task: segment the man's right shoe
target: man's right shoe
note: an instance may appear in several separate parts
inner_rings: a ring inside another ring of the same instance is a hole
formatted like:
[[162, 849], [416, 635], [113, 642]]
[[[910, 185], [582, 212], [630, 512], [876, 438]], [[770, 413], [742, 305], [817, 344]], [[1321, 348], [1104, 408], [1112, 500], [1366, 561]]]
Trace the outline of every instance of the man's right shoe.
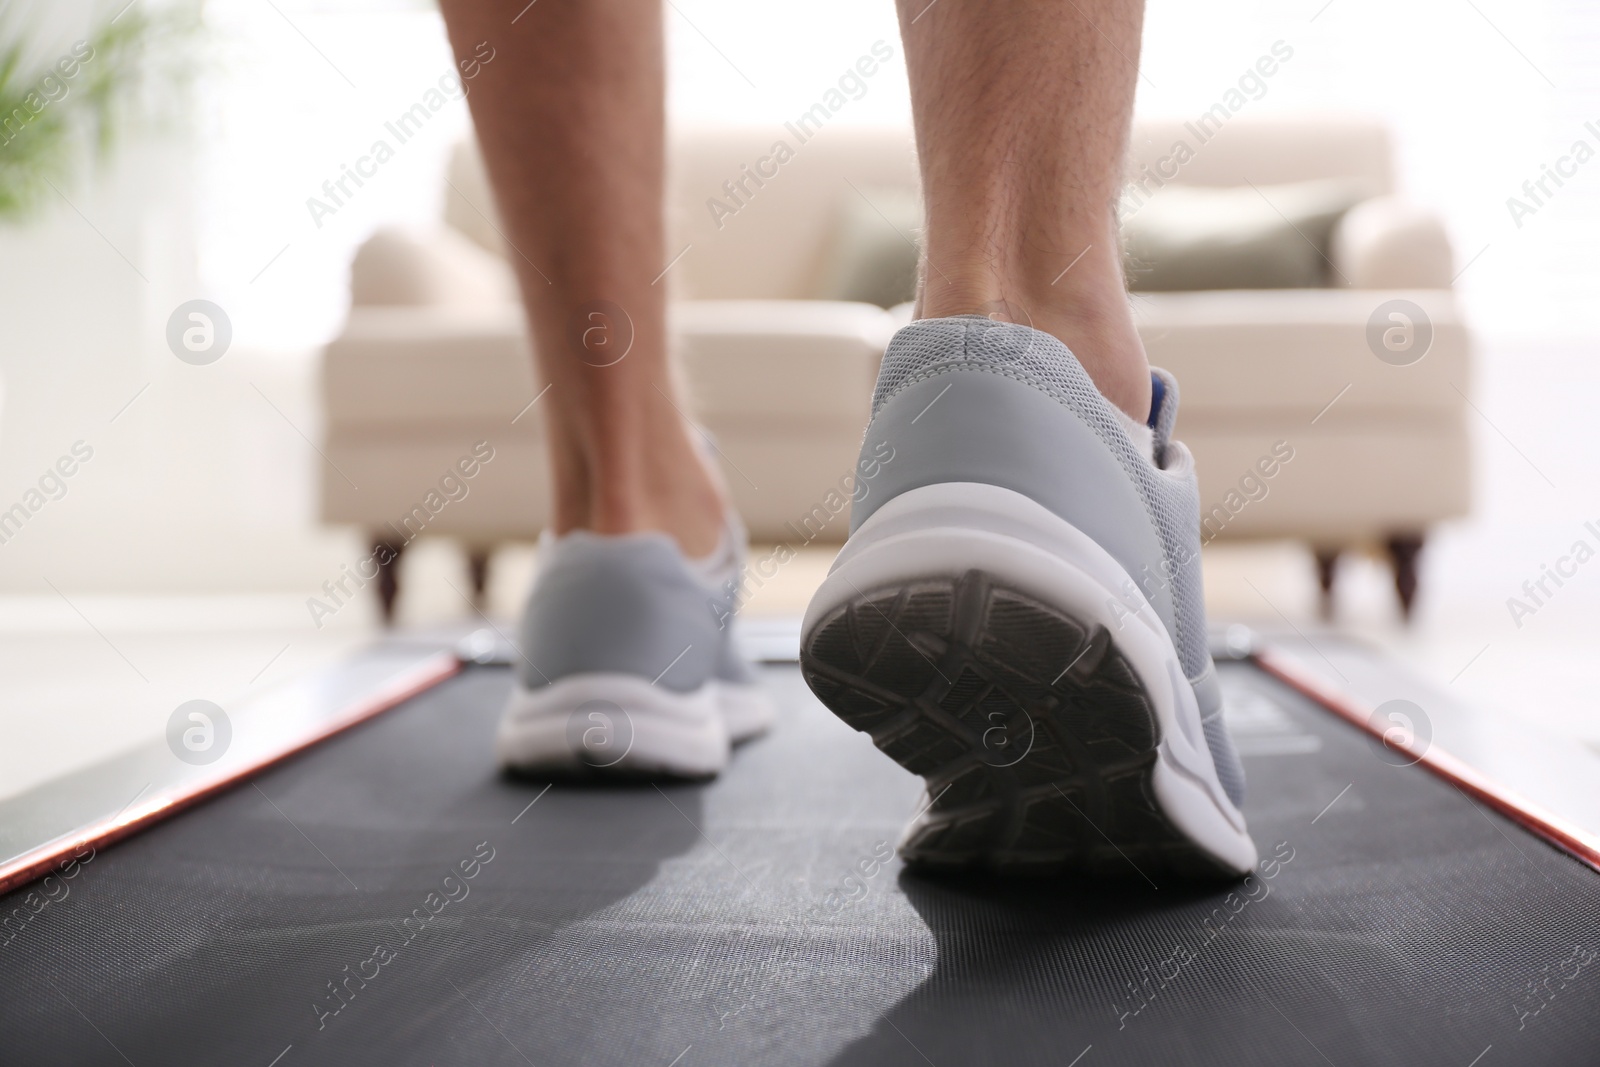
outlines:
[[[1157, 371], [1153, 462], [1063, 343], [1029, 327], [964, 316], [916, 321], [897, 334], [884, 357], [862, 454], [874, 477], [856, 492], [851, 535], [806, 612], [802, 633], [802, 674], [823, 703], [927, 784], [928, 803], [902, 839], [901, 854], [913, 866], [1042, 873], [1072, 871], [1146, 879], [1156, 875], [1237, 876], [1253, 868], [1257, 854], [1240, 812], [1244, 776], [1221, 719], [1220, 691], [1207, 647], [1200, 577], [1198, 496], [1191, 455], [1172, 438], [1177, 384]], [[892, 448], [893, 464], [868, 465]]]

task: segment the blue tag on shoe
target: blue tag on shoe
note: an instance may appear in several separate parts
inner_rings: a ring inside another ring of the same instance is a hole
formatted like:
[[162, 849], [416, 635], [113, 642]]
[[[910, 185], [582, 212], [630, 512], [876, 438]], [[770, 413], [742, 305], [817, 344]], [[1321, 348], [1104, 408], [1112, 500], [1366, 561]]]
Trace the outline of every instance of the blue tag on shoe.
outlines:
[[1152, 373], [1152, 399], [1150, 411], [1147, 421], [1148, 427], [1154, 430], [1157, 426], [1164, 399], [1165, 389], [1164, 381], [1158, 376]]

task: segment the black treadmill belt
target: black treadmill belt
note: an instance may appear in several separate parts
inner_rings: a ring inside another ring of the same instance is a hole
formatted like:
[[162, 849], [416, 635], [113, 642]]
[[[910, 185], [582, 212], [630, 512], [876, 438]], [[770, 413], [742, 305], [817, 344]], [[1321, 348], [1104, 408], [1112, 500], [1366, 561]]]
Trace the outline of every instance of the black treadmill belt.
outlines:
[[1243, 716], [1251, 827], [1272, 874], [1232, 887], [1150, 884], [1135, 872], [1116, 886], [939, 881], [907, 876], [888, 854], [917, 799], [920, 785], [811, 700], [794, 666], [766, 670], [785, 710], [776, 733], [743, 749], [713, 785], [556, 786], [507, 782], [493, 772], [489, 743], [510, 673], [478, 667], [215, 800], [81, 863], [65, 897], [31, 911], [27, 888], [0, 902], [0, 916], [30, 910], [0, 949], [0, 1064], [53, 1065], [534, 1064], [725, 1065], [1202, 1064], [1592, 1064], [1600, 1062], [1600, 876], [1419, 768], [1391, 766], [1377, 743], [1247, 664], [1221, 664], [1226, 691]]

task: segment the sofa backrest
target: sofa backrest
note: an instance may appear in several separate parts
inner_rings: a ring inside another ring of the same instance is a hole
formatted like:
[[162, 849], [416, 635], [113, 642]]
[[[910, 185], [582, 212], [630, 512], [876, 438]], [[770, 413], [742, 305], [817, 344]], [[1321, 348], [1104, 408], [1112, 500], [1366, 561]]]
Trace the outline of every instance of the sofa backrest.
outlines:
[[919, 184], [909, 129], [836, 128], [817, 131], [804, 141], [782, 128], [682, 130], [674, 139], [668, 208], [672, 255], [687, 244], [692, 246], [677, 268], [676, 291], [691, 298], [812, 297], [846, 198], [877, 200], [886, 189], [913, 194]]
[[[1354, 116], [1282, 117], [1231, 119], [1224, 124], [1204, 116], [1198, 120], [1145, 120], [1136, 122], [1130, 147], [1129, 179], [1137, 180], [1146, 166], [1159, 175], [1175, 173], [1177, 183], [1212, 186], [1266, 185], [1329, 178], [1355, 179], [1373, 197], [1393, 192], [1392, 150], [1388, 129], [1380, 119]], [[1169, 161], [1186, 154], [1190, 157], [1179, 167]]]
[[[904, 128], [840, 128], [809, 131], [777, 126], [678, 129], [672, 139], [668, 197], [669, 259], [684, 252], [668, 274], [674, 296], [697, 299], [804, 298], [813, 296], [844, 202], [866, 202], [916, 189], [917, 177], [911, 132]], [[1373, 118], [1299, 118], [1136, 122], [1130, 152], [1130, 179], [1137, 180], [1146, 170], [1174, 182], [1207, 185], [1263, 185], [1331, 177], [1357, 179], [1375, 196], [1392, 191], [1392, 159], [1387, 129]], [[468, 141], [459, 148], [451, 161], [444, 220], [488, 249], [504, 251], [477, 147]]]

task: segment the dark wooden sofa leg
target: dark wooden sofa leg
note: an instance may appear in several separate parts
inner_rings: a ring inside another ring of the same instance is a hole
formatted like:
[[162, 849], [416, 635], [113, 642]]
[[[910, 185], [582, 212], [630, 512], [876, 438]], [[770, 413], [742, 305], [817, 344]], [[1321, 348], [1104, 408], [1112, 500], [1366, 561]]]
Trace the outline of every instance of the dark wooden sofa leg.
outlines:
[[1320, 591], [1319, 612], [1322, 620], [1332, 620], [1334, 605], [1333, 592], [1336, 576], [1337, 564], [1341, 549], [1335, 548], [1315, 548], [1314, 554]]
[[481, 611], [484, 609], [489, 575], [490, 561], [493, 549], [489, 547], [474, 547], [469, 549], [467, 557], [474, 607]]
[[1408, 622], [1411, 618], [1418, 585], [1418, 560], [1424, 544], [1424, 535], [1416, 533], [1392, 535], [1385, 544], [1394, 572], [1395, 587], [1400, 603], [1403, 616]]
[[378, 570], [376, 587], [379, 599], [382, 624], [387, 628], [393, 625], [395, 606], [399, 589], [399, 570], [400, 560], [405, 544], [379, 534], [372, 537], [372, 547]]

